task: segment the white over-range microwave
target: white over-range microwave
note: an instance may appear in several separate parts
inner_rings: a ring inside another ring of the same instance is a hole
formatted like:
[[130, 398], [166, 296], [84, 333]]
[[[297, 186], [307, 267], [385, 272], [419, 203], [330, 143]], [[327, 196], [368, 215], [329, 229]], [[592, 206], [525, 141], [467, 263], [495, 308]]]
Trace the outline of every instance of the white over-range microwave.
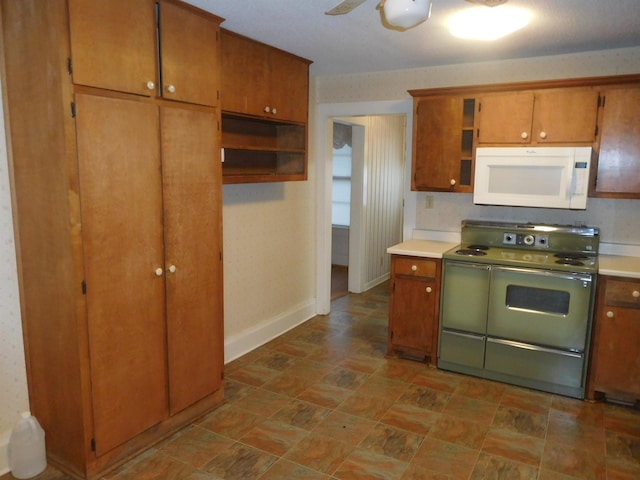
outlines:
[[592, 151], [592, 147], [477, 147], [476, 153], [473, 202], [477, 204], [519, 206], [568, 209], [586, 209]]

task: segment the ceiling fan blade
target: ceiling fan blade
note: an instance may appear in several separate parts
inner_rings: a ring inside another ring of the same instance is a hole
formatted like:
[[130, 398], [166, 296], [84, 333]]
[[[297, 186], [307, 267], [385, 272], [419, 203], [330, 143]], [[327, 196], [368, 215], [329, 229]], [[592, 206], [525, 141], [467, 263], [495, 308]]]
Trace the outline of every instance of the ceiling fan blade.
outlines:
[[344, 0], [339, 4], [325, 13], [327, 15], [338, 15], [347, 14], [367, 0]]

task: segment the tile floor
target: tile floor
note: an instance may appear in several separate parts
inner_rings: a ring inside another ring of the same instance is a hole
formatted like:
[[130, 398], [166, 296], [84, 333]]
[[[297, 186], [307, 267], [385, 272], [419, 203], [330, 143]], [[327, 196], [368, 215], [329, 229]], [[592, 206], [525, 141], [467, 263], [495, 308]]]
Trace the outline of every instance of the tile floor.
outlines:
[[[206, 480], [337, 480], [388, 479], [414, 480], [481, 479], [530, 479], [551, 480], [592, 479], [640, 479], [640, 411], [609, 404], [590, 403], [437, 370], [413, 361], [385, 358], [388, 303], [388, 283], [360, 295], [350, 294], [332, 302], [332, 314], [313, 319], [226, 366], [226, 400], [223, 406], [104, 477], [109, 480], [171, 479]], [[38, 479], [61, 480], [69, 478], [49, 467]]]

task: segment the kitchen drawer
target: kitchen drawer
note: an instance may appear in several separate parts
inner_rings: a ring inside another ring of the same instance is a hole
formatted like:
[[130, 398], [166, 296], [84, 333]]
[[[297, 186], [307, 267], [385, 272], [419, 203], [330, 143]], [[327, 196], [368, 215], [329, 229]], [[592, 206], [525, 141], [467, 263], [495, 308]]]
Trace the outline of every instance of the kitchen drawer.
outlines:
[[436, 261], [421, 258], [398, 256], [393, 256], [393, 275], [406, 275], [420, 277], [435, 278], [437, 267]]
[[486, 345], [485, 370], [552, 384], [563, 385], [579, 389], [583, 383], [583, 354], [554, 350], [490, 338]]
[[461, 332], [443, 330], [440, 335], [439, 354], [438, 361], [480, 369], [482, 369], [484, 364], [485, 342], [485, 336]]
[[610, 279], [606, 281], [605, 303], [606, 305], [640, 309], [640, 281], [614, 280]]

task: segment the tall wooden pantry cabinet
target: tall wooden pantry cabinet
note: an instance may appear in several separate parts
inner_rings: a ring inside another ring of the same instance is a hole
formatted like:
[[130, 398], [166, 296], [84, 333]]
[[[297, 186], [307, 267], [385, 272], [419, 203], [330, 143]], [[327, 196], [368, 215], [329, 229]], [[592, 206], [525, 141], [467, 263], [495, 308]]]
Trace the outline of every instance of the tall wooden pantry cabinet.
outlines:
[[221, 403], [223, 394], [222, 242], [219, 83], [219, 18], [176, 0], [1, 0], [3, 86], [16, 233], [23, 328], [31, 411], [44, 425], [49, 462], [78, 478], [94, 478]]

